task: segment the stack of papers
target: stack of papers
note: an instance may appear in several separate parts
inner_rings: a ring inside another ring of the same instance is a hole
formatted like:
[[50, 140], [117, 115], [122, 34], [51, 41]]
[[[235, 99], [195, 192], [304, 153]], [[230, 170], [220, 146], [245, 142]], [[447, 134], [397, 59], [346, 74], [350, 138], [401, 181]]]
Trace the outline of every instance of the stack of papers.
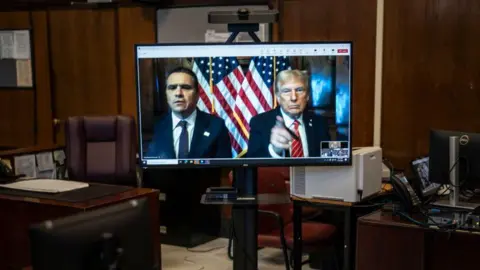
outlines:
[[89, 184], [80, 182], [52, 179], [34, 179], [30, 180], [18, 181], [17, 182], [6, 184], [0, 184], [0, 187], [13, 189], [20, 190], [36, 192], [53, 193], [57, 193], [75, 190], [77, 189], [84, 188], [89, 186]]

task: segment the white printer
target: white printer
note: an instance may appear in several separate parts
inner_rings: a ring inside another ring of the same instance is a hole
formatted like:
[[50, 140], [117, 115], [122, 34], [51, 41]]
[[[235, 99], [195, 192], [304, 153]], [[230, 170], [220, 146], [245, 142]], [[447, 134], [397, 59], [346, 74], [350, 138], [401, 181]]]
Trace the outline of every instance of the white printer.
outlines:
[[290, 167], [290, 176], [291, 194], [297, 197], [307, 198], [330, 199], [348, 202], [357, 202], [381, 190], [382, 180], [382, 149], [379, 147], [364, 147], [352, 150], [352, 166], [322, 166]]

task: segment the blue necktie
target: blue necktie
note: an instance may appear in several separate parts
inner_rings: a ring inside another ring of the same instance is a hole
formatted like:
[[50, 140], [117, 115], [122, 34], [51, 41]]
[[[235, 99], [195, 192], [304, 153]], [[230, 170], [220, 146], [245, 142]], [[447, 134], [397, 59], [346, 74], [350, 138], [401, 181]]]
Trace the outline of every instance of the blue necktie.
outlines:
[[183, 120], [179, 122], [177, 126], [180, 126], [182, 130], [181, 131], [179, 140], [178, 159], [186, 159], [188, 156], [189, 150], [188, 135], [187, 126], [187, 122], [184, 120]]

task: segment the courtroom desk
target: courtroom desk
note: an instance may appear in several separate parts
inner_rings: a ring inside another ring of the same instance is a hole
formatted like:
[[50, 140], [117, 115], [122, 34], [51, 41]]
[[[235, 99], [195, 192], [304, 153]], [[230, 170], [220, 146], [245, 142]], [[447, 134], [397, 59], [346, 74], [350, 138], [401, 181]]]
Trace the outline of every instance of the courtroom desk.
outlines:
[[439, 231], [435, 229], [427, 229], [403, 220], [389, 212], [383, 212], [379, 210], [358, 219], [357, 230], [357, 241], [356, 270], [382, 270], [386, 269], [393, 270], [437, 270], [478, 269], [480, 253], [480, 234], [463, 231], [458, 231], [450, 233]]
[[157, 258], [158, 264], [161, 265], [160, 235], [158, 221], [158, 190], [142, 188], [135, 188], [113, 195], [108, 195], [100, 198], [79, 202], [69, 202], [35, 198], [0, 194], [0, 269], [20, 269], [27, 267], [31, 264], [29, 240], [28, 230], [30, 225], [51, 219], [55, 219], [86, 211], [92, 210], [126, 201], [132, 199], [147, 198], [149, 203], [150, 210], [150, 214], [152, 221], [152, 231], [154, 238], [154, 247]]

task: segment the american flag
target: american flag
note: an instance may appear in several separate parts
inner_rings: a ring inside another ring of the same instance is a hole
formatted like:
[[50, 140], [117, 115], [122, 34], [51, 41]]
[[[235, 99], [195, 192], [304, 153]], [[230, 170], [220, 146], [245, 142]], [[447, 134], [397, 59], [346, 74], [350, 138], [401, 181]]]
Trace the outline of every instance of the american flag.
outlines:
[[230, 137], [232, 145], [232, 156], [237, 157], [243, 150], [247, 148], [247, 137], [245, 133], [241, 131], [242, 127], [235, 117], [233, 112], [235, 105], [235, 101], [244, 79], [244, 74], [238, 61], [235, 57], [213, 57], [211, 58], [198, 58], [194, 59], [193, 70], [196, 74], [199, 80], [200, 100], [199, 98], [198, 106], [201, 110], [221, 117], [224, 121], [230, 133]]
[[276, 74], [281, 71], [287, 69], [291, 69], [288, 58], [284, 56], [276, 57], [251, 57], [248, 70], [246, 74], [242, 71], [237, 58], [233, 57], [194, 58], [193, 69], [197, 76], [199, 81], [200, 98], [197, 106], [203, 111], [217, 115], [225, 120], [226, 125], [229, 131], [232, 144], [232, 157], [239, 157], [246, 153], [247, 149], [250, 128], [248, 123], [252, 117], [260, 113], [271, 110], [276, 107], [273, 86]]
[[263, 57], [252, 57], [250, 61], [249, 67], [241, 88], [236, 99], [235, 112], [240, 115], [241, 121], [249, 131], [249, 123], [251, 118], [256, 115], [270, 110], [276, 108], [276, 102], [274, 94], [274, 83], [277, 73], [283, 70], [291, 69], [288, 57], [282, 56], [277, 57], [269, 56], [265, 56]]

